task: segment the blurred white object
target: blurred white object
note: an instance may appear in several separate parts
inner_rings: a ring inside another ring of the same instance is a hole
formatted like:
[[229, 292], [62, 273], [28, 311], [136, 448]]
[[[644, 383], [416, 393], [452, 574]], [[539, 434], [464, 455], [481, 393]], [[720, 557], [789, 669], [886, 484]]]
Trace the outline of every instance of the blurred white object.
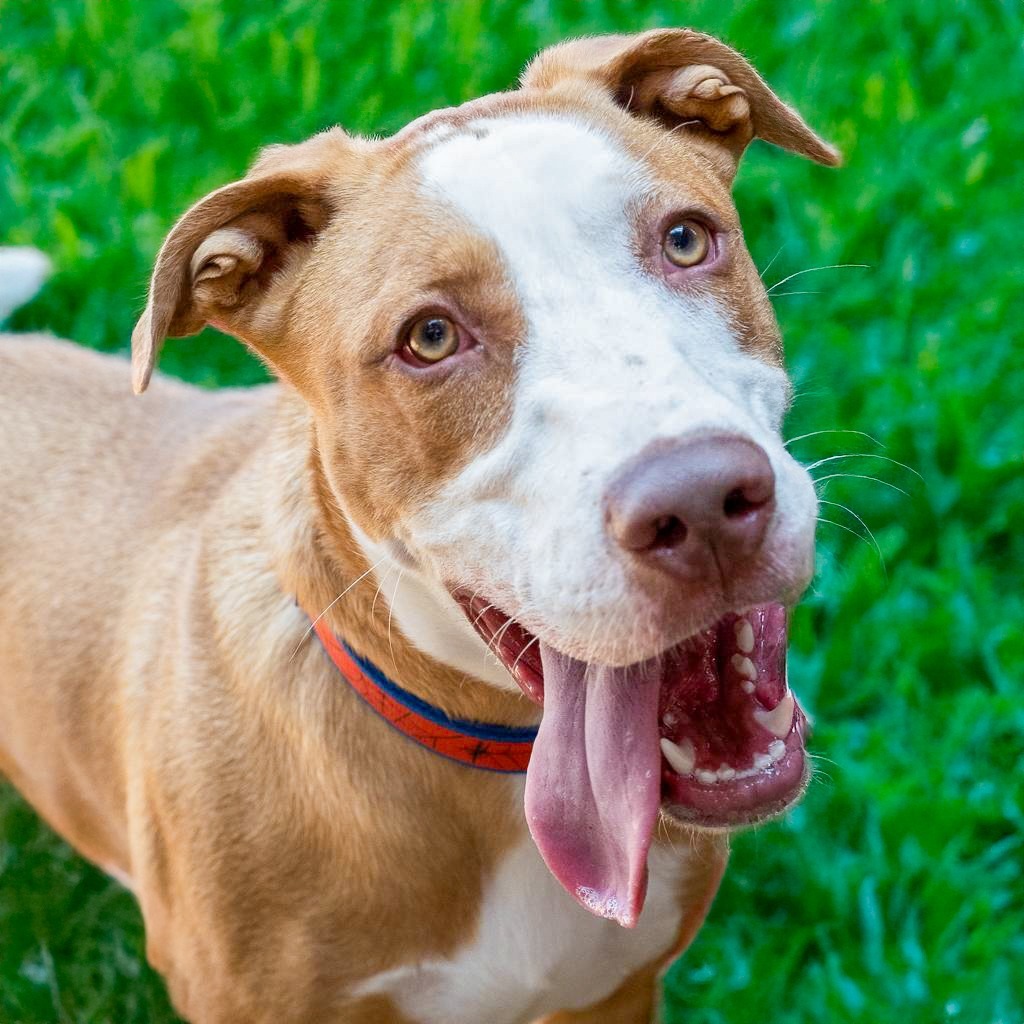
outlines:
[[0, 323], [6, 320], [13, 311], [34, 297], [51, 272], [51, 261], [39, 250], [27, 247], [0, 247]]

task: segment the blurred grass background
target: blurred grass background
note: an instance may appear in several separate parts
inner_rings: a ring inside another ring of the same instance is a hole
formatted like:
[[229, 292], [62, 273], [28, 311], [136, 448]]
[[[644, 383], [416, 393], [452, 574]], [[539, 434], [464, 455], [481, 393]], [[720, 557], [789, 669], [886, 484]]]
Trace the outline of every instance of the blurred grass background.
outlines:
[[[718, 34], [747, 53], [774, 86], [847, 153], [846, 168], [830, 172], [755, 143], [736, 189], [753, 255], [771, 283], [807, 268], [846, 262], [869, 267], [804, 274], [778, 290], [776, 303], [800, 397], [788, 426], [790, 436], [844, 428], [872, 435], [822, 433], [793, 443], [795, 452], [825, 475], [824, 506], [819, 577], [795, 619], [791, 679], [818, 722], [813, 742], [821, 770], [805, 802], [783, 822], [736, 839], [734, 860], [708, 925], [666, 982], [666, 1021], [698, 1024], [885, 1021], [1020, 1024], [1024, 1019], [1024, 344], [1024, 129], [1024, 18], [1019, 0], [658, 2], [643, 0], [466, 0], [333, 4], [311, 0], [151, 0], [141, 3], [0, 0], [0, 243], [37, 245], [51, 255], [58, 270], [41, 297], [15, 317], [15, 329], [46, 329], [98, 348], [125, 352], [154, 253], [175, 216], [204, 192], [240, 175], [263, 143], [298, 140], [335, 122], [362, 133], [389, 133], [425, 110], [509, 86], [535, 49], [569, 35], [683, 24]], [[9, 788], [0, 790], [0, 1023], [13, 1024], [173, 1022], [161, 984], [144, 963], [141, 920], [131, 899], [54, 837]], [[231, 340], [209, 333], [167, 346], [162, 368], [208, 386], [261, 380], [261, 369]]]

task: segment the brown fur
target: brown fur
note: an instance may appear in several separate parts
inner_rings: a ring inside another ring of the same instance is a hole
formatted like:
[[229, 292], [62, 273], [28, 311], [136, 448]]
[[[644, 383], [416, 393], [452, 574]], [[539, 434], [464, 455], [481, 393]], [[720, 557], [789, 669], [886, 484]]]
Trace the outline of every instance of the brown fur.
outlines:
[[[493, 248], [411, 189], [411, 161], [437, 125], [524, 108], [565, 110], [600, 119], [650, 162], [669, 190], [676, 175], [739, 236], [727, 191], [736, 157], [754, 132], [825, 162], [835, 155], [773, 96], [741, 57], [704, 36], [658, 32], [567, 44], [541, 57], [525, 75], [525, 89], [426, 117], [390, 140], [368, 143], [334, 130], [297, 147], [271, 148], [246, 177], [197, 203], [174, 228], [157, 261], [149, 305], [134, 334], [135, 388], [145, 389], [163, 338], [214, 323], [242, 338], [285, 383], [251, 390], [209, 393], [157, 378], [143, 401], [126, 393], [124, 363], [42, 338], [5, 339], [0, 346], [0, 445], [5, 454], [0, 500], [0, 767], [55, 828], [92, 861], [131, 877], [146, 921], [148, 952], [182, 1014], [195, 1022], [401, 1022], [387, 999], [344, 1000], [351, 985], [396, 964], [453, 954], [473, 933], [483, 888], [502, 856], [523, 834], [522, 812], [504, 776], [460, 770], [401, 738], [359, 702], [308, 635], [304, 608], [317, 613], [406, 686], [456, 715], [512, 724], [532, 722], [538, 713], [525, 699], [481, 684], [420, 654], [393, 628], [369, 578], [335, 601], [368, 567], [349, 531], [350, 519], [371, 537], [383, 537], [406, 511], [497, 437], [506, 421], [522, 318]], [[448, 307], [488, 336], [488, 366], [469, 401], [456, 372], [439, 385], [379, 370], [410, 315]], [[730, 309], [743, 309], [747, 344], [777, 360], [778, 338], [741, 244], [718, 283]], [[701, 871], [685, 894], [680, 948], [693, 937], [718, 883], [726, 847], [718, 837], [693, 835]], [[658, 960], [595, 1010], [551, 1020], [641, 1022], [650, 1016]], [[704, 120], [685, 143], [636, 113]], [[673, 74], [698, 60], [725, 69], [711, 89]]]

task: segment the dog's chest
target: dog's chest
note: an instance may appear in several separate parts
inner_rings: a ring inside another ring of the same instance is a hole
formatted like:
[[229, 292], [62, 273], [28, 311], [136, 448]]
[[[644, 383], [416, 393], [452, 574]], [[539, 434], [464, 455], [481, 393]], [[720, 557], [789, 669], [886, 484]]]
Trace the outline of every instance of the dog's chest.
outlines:
[[668, 951], [679, 933], [682, 911], [679, 892], [688, 865], [684, 854], [657, 847], [651, 850], [649, 889], [645, 908], [636, 929], [627, 930], [610, 921], [596, 918], [578, 906], [550, 875], [532, 842], [527, 837], [506, 856], [486, 889], [475, 934], [452, 958], [399, 966], [365, 980], [359, 987], [358, 995], [388, 995], [406, 1018], [419, 1024], [523, 1024], [560, 1009], [578, 1009], [595, 1004], [613, 993], [632, 973]]

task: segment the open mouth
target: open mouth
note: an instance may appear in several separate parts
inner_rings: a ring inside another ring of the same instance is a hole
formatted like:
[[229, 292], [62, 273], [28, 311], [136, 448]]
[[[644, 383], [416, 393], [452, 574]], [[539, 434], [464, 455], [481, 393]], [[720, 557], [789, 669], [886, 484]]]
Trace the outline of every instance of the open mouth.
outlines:
[[533, 838], [557, 879], [589, 910], [630, 926], [636, 923], [646, 891], [646, 857], [659, 813], [693, 826], [730, 829], [762, 820], [788, 808], [801, 794], [808, 774], [803, 740], [808, 722], [786, 682], [787, 611], [781, 603], [756, 606], [741, 615], [730, 614], [652, 660], [617, 668], [581, 662], [555, 651], [482, 598], [455, 595], [477, 631], [529, 697], [545, 709], [527, 777], [526, 812]]

